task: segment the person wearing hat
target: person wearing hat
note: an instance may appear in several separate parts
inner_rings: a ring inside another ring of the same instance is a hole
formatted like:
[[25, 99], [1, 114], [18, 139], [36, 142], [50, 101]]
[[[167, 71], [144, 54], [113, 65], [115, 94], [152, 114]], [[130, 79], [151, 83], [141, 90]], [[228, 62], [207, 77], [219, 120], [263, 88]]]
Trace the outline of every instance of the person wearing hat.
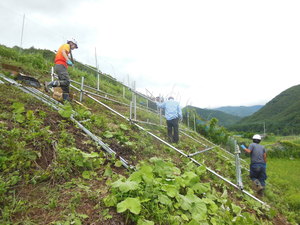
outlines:
[[254, 184], [254, 188], [257, 190], [258, 194], [263, 195], [263, 194], [265, 187], [265, 180], [267, 179], [266, 168], [267, 156], [266, 151], [264, 146], [260, 145], [261, 140], [261, 136], [259, 134], [255, 134], [252, 139], [253, 143], [250, 144], [248, 148], [247, 148], [243, 145], [241, 145], [245, 152], [250, 153], [251, 158], [250, 171], [250, 177]]
[[55, 57], [55, 64], [54, 71], [58, 76], [58, 80], [57, 80], [50, 82], [45, 82], [45, 91], [48, 92], [51, 87], [61, 87], [61, 88], [63, 92], [63, 97], [62, 95], [64, 102], [65, 100], [69, 101], [70, 99], [69, 94], [70, 78], [67, 70], [68, 66], [73, 66], [73, 63], [69, 57], [71, 53], [71, 51], [78, 48], [77, 42], [74, 39], [70, 41], [67, 41], [67, 43], [62, 45], [58, 50]]
[[159, 109], [160, 108], [165, 110], [165, 116], [167, 123], [167, 130], [169, 141], [173, 142], [174, 143], [178, 143], [179, 141], [179, 132], [178, 134], [179, 127], [178, 123], [182, 118], [182, 111], [177, 101], [176, 100], [175, 102], [173, 97], [169, 97], [167, 101], [165, 101], [162, 103], [156, 102], [156, 103]]

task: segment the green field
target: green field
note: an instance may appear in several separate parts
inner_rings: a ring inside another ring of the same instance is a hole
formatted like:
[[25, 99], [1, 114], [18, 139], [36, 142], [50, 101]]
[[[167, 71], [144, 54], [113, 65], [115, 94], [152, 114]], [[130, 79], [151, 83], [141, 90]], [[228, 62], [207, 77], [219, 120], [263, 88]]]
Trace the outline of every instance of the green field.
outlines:
[[288, 203], [291, 208], [300, 210], [300, 159], [286, 159], [270, 158], [268, 161], [267, 173], [268, 175], [268, 182], [272, 185], [278, 186], [281, 191], [281, 198], [283, 197]]

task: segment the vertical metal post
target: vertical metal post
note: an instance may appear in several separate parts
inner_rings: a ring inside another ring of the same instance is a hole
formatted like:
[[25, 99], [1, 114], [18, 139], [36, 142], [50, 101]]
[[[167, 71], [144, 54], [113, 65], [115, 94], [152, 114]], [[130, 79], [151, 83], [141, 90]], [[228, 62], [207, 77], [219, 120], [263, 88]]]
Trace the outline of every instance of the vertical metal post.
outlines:
[[97, 74], [96, 72], [97, 78], [97, 91], [101, 90], [100, 89], [100, 75], [98, 65], [97, 54], [96, 47], [95, 50], [95, 58], [96, 66]]
[[82, 77], [81, 82], [80, 96], [80, 102], [82, 102], [83, 96], [84, 82], [84, 77]]
[[163, 109], [159, 108], [159, 112], [160, 120], [160, 125], [162, 125], [162, 110]]
[[51, 81], [54, 81], [54, 67], [51, 67]]
[[131, 100], [130, 105], [130, 116], [129, 117], [131, 121], [132, 118], [132, 108], [133, 102]]
[[196, 131], [196, 119], [195, 114], [193, 114], [194, 120], [194, 131]]
[[240, 153], [241, 153], [238, 145], [237, 144], [236, 140], [234, 140], [235, 155], [236, 171], [236, 179], [237, 185], [241, 190], [243, 189], [243, 185], [242, 180], [241, 173], [240, 156], [239, 158]]
[[[137, 99], [137, 96], [135, 92], [134, 95], [134, 118], [136, 121], [137, 117], [137, 101], [136, 103]], [[136, 84], [134, 80], [133, 87], [134, 92], [136, 89]]]
[[187, 123], [188, 129], [190, 127], [189, 124], [189, 112], [187, 110]]
[[22, 48], [23, 38], [24, 27], [25, 21], [25, 15], [24, 13], [23, 18], [22, 26], [21, 37], [20, 48]]

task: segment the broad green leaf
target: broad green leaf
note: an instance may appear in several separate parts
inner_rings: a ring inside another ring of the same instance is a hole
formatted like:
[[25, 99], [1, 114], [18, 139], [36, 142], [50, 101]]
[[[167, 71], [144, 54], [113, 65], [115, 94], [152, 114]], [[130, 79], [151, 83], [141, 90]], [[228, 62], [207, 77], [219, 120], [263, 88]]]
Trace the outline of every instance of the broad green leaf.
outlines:
[[141, 209], [141, 204], [139, 199], [137, 198], [126, 198], [125, 200], [117, 204], [117, 212], [120, 213], [126, 211], [127, 209], [134, 214], [138, 215], [140, 213]]
[[111, 207], [116, 205], [117, 203], [117, 199], [115, 195], [109, 195], [103, 199], [103, 201], [106, 207]]
[[153, 225], [156, 224], [152, 221], [151, 221], [144, 219], [139, 219], [137, 223], [137, 225]]
[[192, 216], [192, 218], [198, 221], [205, 220], [207, 217], [207, 209], [206, 205], [203, 201], [199, 200], [201, 201], [194, 202], [193, 201], [192, 206], [190, 210], [189, 211], [191, 212]]
[[138, 182], [139, 183], [143, 180], [147, 183], [149, 183], [149, 181], [152, 181], [154, 176], [153, 175], [153, 170], [151, 166], [147, 164], [143, 164], [139, 169], [139, 170], [131, 174], [131, 177], [130, 175], [129, 180]]
[[21, 113], [25, 112], [25, 108], [23, 103], [18, 102], [14, 102], [16, 103], [13, 103], [12, 108], [14, 109], [13, 112], [17, 114], [21, 114]]
[[70, 116], [71, 116], [73, 112], [71, 111], [73, 110], [71, 104], [69, 103], [66, 104], [62, 107], [64, 108], [58, 111], [61, 116], [65, 118], [70, 118]]
[[83, 171], [82, 176], [84, 179], [91, 179], [91, 175], [90, 171]]
[[107, 166], [103, 175], [103, 176], [107, 177], [111, 177], [112, 173], [113, 174], [112, 170], [110, 166]]
[[196, 183], [196, 184], [192, 186], [192, 188], [196, 193], [201, 194], [206, 193], [210, 191], [210, 184], [208, 183]]
[[35, 118], [34, 114], [32, 110], [28, 110], [26, 113], [26, 118], [29, 120], [34, 120]]
[[16, 114], [15, 116], [15, 120], [19, 123], [23, 123], [25, 120], [25, 116], [24, 116], [21, 114]]
[[163, 204], [169, 206], [173, 205], [172, 204], [172, 201], [165, 195], [159, 195], [158, 197], [158, 201]]
[[131, 181], [127, 180], [124, 182], [120, 181], [122, 180], [117, 180], [116, 182], [112, 183], [112, 187], [117, 188], [119, 188], [120, 191], [124, 193], [128, 192], [129, 191], [138, 189], [138, 183], [134, 181]]
[[185, 214], [181, 214], [181, 218], [186, 221], [190, 220], [189, 219], [187, 215]]
[[117, 167], [121, 167], [122, 166], [122, 162], [119, 160], [117, 161], [116, 161], [114, 165]]
[[173, 185], [163, 185], [161, 189], [166, 192], [169, 197], [176, 197], [179, 193], [178, 187], [177, 187]]
[[128, 141], [124, 143], [126, 144], [125, 145], [129, 146], [133, 146], [134, 143], [129, 141]]
[[198, 166], [196, 170], [197, 175], [201, 176], [203, 174], [206, 172], [206, 167], [202, 165], [200, 166]]
[[109, 131], [107, 131], [102, 135], [106, 138], [112, 138], [113, 137], [113, 133]]
[[180, 177], [182, 177], [184, 181], [184, 185], [187, 186], [192, 186], [197, 183], [198, 183], [200, 179], [199, 179], [198, 175], [193, 172], [188, 171], [190, 172], [186, 172]]
[[120, 128], [123, 130], [127, 131], [128, 129], [128, 127], [124, 124], [120, 124]]
[[209, 212], [209, 213], [213, 215], [216, 214], [219, 208], [218, 207], [212, 199], [208, 198], [202, 198], [202, 201], [206, 203], [209, 207], [208, 206]]
[[241, 213], [242, 208], [238, 206], [233, 203], [232, 202], [231, 207], [232, 209], [235, 214], [238, 215]]

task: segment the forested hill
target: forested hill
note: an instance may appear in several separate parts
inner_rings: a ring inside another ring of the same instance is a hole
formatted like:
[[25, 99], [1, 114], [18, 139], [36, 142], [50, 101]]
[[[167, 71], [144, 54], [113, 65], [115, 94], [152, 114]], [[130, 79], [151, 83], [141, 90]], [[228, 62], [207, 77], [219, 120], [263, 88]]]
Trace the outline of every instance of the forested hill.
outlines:
[[253, 106], [226, 106], [222, 107], [214, 108], [214, 110], [218, 110], [229, 114], [241, 117], [244, 117], [249, 116], [256, 112], [264, 106], [262, 105], [255, 105]]
[[218, 110], [206, 109], [196, 107], [192, 106], [188, 106], [183, 109], [183, 113], [186, 109], [195, 109], [197, 114], [202, 118], [205, 120], [209, 120], [214, 117], [215, 118], [217, 118], [219, 122], [219, 125], [227, 127], [225, 126], [228, 126], [234, 124], [241, 119], [241, 117], [235, 116]]
[[230, 127], [235, 130], [246, 131], [250, 131], [257, 132], [262, 131], [264, 122], [268, 133], [269, 132], [285, 135], [290, 134], [300, 134], [300, 85], [296, 85], [284, 91], [278, 95], [269, 102], [262, 108], [251, 116], [244, 118], [237, 124]]

